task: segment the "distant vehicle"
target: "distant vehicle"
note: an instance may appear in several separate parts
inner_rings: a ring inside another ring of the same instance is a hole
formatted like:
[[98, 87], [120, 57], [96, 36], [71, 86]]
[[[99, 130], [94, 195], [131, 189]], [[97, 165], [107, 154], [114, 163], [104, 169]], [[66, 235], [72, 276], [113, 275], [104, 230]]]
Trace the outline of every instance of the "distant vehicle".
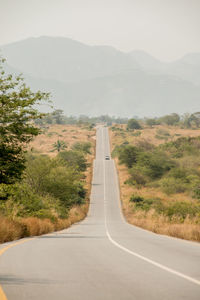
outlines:
[[105, 156], [105, 160], [110, 160], [110, 157], [109, 156]]

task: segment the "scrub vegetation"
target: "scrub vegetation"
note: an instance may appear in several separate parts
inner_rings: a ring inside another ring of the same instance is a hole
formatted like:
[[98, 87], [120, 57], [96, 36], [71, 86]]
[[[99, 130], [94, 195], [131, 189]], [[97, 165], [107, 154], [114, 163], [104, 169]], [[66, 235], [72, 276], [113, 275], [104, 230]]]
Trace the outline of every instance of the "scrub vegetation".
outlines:
[[[120, 179], [121, 195], [125, 216], [129, 222], [136, 225], [153, 231], [157, 233], [165, 234], [189, 240], [200, 241], [200, 131], [199, 129], [200, 125], [193, 117], [189, 127], [187, 122], [175, 114], [171, 116], [165, 116], [157, 123], [156, 119], [151, 120], [151, 122], [145, 120], [139, 121], [140, 129], [131, 130], [127, 125], [113, 125], [110, 129], [110, 133], [112, 149], [112, 155], [116, 160]], [[171, 117], [176, 121], [168, 124]], [[196, 112], [195, 117], [200, 117]], [[134, 134], [140, 131], [140, 135]]]
[[[54, 141], [47, 145], [42, 144], [44, 152], [38, 147], [45, 138], [49, 139], [48, 135], [43, 133], [31, 142], [24, 156], [25, 162], [24, 170], [21, 179], [11, 184], [0, 184], [0, 242], [4, 242], [15, 239], [27, 236], [38, 235], [69, 227], [73, 223], [82, 220], [86, 215], [88, 210], [90, 189], [92, 174], [92, 163], [94, 155], [95, 141], [94, 136], [96, 130], [88, 131], [81, 127], [76, 125], [72, 126], [63, 125], [60, 127], [55, 125], [48, 129], [53, 130], [58, 133], [54, 137], [55, 140], [59, 131], [66, 130], [65, 135], [63, 138], [69, 144], [68, 148], [58, 151], [52, 152], [50, 145], [54, 144]], [[83, 139], [78, 142], [74, 142], [72, 138], [73, 131], [78, 132], [77, 136]], [[88, 139], [88, 133], [91, 135]]]
[[[5, 242], [24, 237], [42, 234], [65, 228], [85, 217], [88, 209], [89, 196], [92, 173], [92, 161], [94, 154], [95, 138], [94, 140], [95, 130], [90, 125], [90, 127], [79, 124], [69, 126], [60, 124], [57, 119], [53, 125], [40, 124], [39, 120], [47, 116], [38, 111], [35, 107], [43, 101], [48, 101], [49, 95], [40, 91], [33, 93], [24, 83], [21, 77], [14, 77], [10, 75], [5, 75], [1, 66], [0, 87], [0, 113], [1, 117], [0, 122], [0, 242]], [[3, 59], [0, 64], [3, 65]]]

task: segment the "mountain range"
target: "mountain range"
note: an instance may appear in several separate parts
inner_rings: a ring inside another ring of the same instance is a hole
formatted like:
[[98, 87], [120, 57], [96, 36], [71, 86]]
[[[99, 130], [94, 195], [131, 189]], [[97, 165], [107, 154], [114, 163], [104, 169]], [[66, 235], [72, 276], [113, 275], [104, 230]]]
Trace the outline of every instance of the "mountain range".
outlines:
[[51, 97], [56, 108], [63, 109], [66, 115], [77, 115], [81, 114], [92, 115], [108, 114], [119, 116], [126, 116], [130, 117], [134, 115], [143, 116], [157, 116], [174, 112], [182, 113], [187, 112], [200, 111], [200, 53], [191, 53], [176, 61], [170, 63], [162, 62], [143, 51], [136, 50], [128, 53], [122, 52], [110, 46], [90, 46], [71, 39], [58, 37], [40, 37], [38, 38], [32, 38], [2, 46], [0, 47], [2, 55], [7, 60], [5, 67], [7, 73], [17, 74], [22, 73], [26, 83], [35, 91], [39, 89], [43, 91], [51, 92]]

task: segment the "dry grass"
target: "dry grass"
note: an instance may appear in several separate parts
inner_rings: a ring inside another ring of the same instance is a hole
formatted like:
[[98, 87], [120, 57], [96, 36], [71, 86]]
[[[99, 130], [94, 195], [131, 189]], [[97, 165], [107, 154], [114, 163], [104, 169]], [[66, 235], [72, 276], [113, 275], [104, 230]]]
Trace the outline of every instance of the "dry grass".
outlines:
[[28, 217], [30, 218], [25, 218], [20, 220], [20, 224], [26, 228], [27, 237], [28, 236], [36, 236], [40, 235], [54, 231], [54, 224], [48, 219], [41, 219], [33, 217]]
[[171, 236], [183, 239], [196, 241], [200, 241], [200, 228], [199, 224], [195, 224], [195, 220], [191, 220], [186, 218], [184, 222], [182, 224], [179, 219], [171, 221], [168, 217], [162, 215], [158, 215], [152, 210], [146, 213], [142, 211], [133, 212], [127, 211], [125, 215], [126, 215], [127, 220], [129, 223], [157, 233]]
[[5, 217], [1, 217], [0, 215], [0, 243], [6, 242], [9, 241], [18, 239], [22, 237], [24, 233], [24, 230], [23, 226], [21, 226], [19, 222], [11, 220]]
[[[182, 193], [183, 194], [167, 195], [165, 194], [157, 188], [153, 188], [143, 187], [139, 189], [138, 188], [124, 183], [129, 177], [128, 170], [124, 165], [120, 165], [117, 158], [115, 158], [119, 178], [120, 190], [123, 212], [126, 218], [129, 223], [160, 234], [163, 234], [179, 238], [196, 241], [200, 241], [200, 226], [195, 218], [191, 219], [187, 218], [183, 223], [178, 219], [171, 220], [165, 216], [156, 214], [153, 210], [146, 213], [140, 210], [134, 211], [134, 204], [130, 203], [129, 200], [132, 194], [136, 194], [146, 198], [159, 198], [163, 201], [169, 202], [170, 201], [195, 201], [189, 195]], [[171, 136], [169, 140], [174, 140], [180, 137], [174, 134], [181, 134], [181, 136], [189, 136], [195, 137], [200, 135], [200, 131], [198, 130], [181, 129], [176, 127], [160, 126], [156, 126], [156, 128], [146, 128], [140, 131], [143, 132], [139, 137], [131, 136], [129, 132], [125, 134], [125, 138], [116, 132], [110, 131], [111, 150], [114, 150], [115, 145], [119, 145], [126, 140], [131, 144], [136, 144], [144, 139], [150, 143], [158, 145], [167, 141], [156, 139], [155, 137], [158, 127], [168, 131]], [[119, 125], [122, 126], [124, 129], [124, 125]]]
[[[132, 133], [132, 132], [127, 131], [124, 132], [124, 136], [120, 135], [120, 133], [119, 132], [110, 130], [111, 143], [112, 149], [117, 143], [117, 145], [122, 144], [125, 140], [129, 142], [131, 144], [136, 144], [140, 141], [144, 140], [157, 146], [161, 144], [166, 142], [166, 140], [156, 138], [157, 132], [157, 131], [162, 130], [168, 131], [167, 132], [171, 135], [168, 137], [168, 141], [174, 141], [179, 138], [182, 137], [196, 137], [200, 135], [200, 130], [187, 129], [183, 129], [173, 126], [162, 125], [158, 125], [151, 128], [147, 127], [145, 127], [141, 130], [134, 130], [133, 134], [137, 132], [141, 132], [141, 135], [137, 136], [132, 135]], [[126, 125], [116, 125], [116, 127], [124, 129], [126, 128]]]
[[68, 146], [68, 150], [74, 142], [79, 141], [90, 141], [92, 144], [91, 155], [87, 155], [87, 162], [89, 165], [85, 173], [85, 187], [87, 190], [86, 203], [82, 205], [72, 207], [69, 213], [69, 217], [66, 219], [58, 219], [54, 222], [48, 219], [40, 219], [35, 217], [23, 218], [17, 218], [11, 219], [7, 217], [0, 216], [0, 243], [16, 240], [20, 238], [31, 236], [36, 236], [44, 234], [49, 233], [67, 228], [73, 224], [82, 220], [86, 217], [88, 211], [89, 203], [89, 197], [91, 189], [92, 176], [93, 166], [93, 161], [95, 153], [95, 130], [90, 131], [83, 127], [85, 126], [67, 125], [51, 125], [45, 133], [37, 137], [34, 141], [30, 143], [29, 148], [37, 152], [48, 155], [53, 157], [58, 153], [54, 152], [51, 152], [52, 148], [52, 144], [56, 142], [59, 139], [64, 141]]
[[85, 142], [91, 142], [93, 146], [95, 143], [95, 130], [88, 130], [87, 127], [75, 125], [52, 125], [43, 130], [45, 131], [40, 135], [35, 138], [29, 145], [29, 149], [39, 152], [43, 154], [46, 154], [52, 157], [56, 156], [57, 152], [56, 151], [52, 152], [53, 146], [53, 144], [58, 141], [56, 140], [61, 140], [65, 142], [69, 150], [73, 143], [74, 143], [78, 141]]
[[18, 218], [14, 220], [10, 219], [6, 217], [0, 216], [0, 243], [8, 242], [9, 241], [16, 240], [20, 238], [32, 236], [37, 236], [61, 230], [70, 227], [71, 225], [84, 219], [87, 214], [89, 205], [87, 201], [87, 203], [81, 206], [76, 206], [71, 209], [69, 213], [69, 217], [66, 219], [58, 219], [54, 222], [48, 219], [40, 219], [35, 217], [23, 218]]

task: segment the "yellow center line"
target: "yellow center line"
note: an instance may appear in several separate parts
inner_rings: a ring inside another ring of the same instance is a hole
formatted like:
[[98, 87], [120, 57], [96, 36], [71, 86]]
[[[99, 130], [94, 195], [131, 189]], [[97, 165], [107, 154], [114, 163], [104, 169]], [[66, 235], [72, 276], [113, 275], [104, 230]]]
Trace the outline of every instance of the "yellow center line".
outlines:
[[[31, 238], [23, 240], [22, 240], [11, 244], [1, 249], [0, 250], [0, 256], [9, 249], [20, 244], [22, 244], [26, 242], [34, 239], [35, 238]], [[0, 300], [8, 300], [1, 286], [0, 284]]]
[[7, 298], [2, 288], [1, 287], [0, 285], [0, 300], [7, 300]]

